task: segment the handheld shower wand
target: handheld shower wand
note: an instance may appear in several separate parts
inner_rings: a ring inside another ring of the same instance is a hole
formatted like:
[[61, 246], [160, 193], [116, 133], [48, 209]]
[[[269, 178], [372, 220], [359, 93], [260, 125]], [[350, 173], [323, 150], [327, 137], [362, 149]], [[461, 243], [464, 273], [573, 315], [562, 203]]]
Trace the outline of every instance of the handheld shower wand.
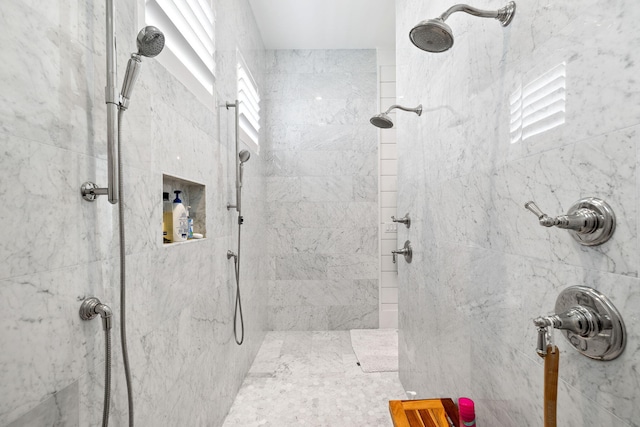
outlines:
[[113, 17], [114, 13], [113, 0], [107, 0], [107, 84], [106, 88], [107, 122], [108, 186], [100, 189], [95, 183], [88, 181], [81, 185], [81, 195], [87, 201], [94, 201], [99, 195], [107, 195], [110, 203], [114, 204], [118, 203], [119, 196], [119, 183], [118, 172], [119, 166], [118, 151], [121, 115], [128, 107], [132, 91], [140, 70], [141, 56], [155, 57], [162, 51], [165, 41], [164, 35], [158, 28], [151, 26], [144, 27], [138, 34], [137, 39], [138, 52], [132, 54], [127, 67], [122, 89], [118, 99], [117, 89], [115, 85], [116, 74], [115, 69], [115, 42]]
[[164, 34], [157, 28], [153, 26], [146, 26], [137, 34], [137, 40], [138, 53], [132, 53], [131, 58], [129, 59], [120, 95], [120, 109], [125, 110], [128, 108], [131, 94], [139, 73], [142, 60], [142, 56], [152, 58], [156, 56], [163, 50], [165, 42]]
[[249, 160], [250, 156], [250, 152], [247, 150], [241, 150], [238, 155], [240, 163], [239, 168], [240, 168], [239, 173], [239, 179], [238, 186], [242, 188], [243, 179], [243, 175], [244, 163], [245, 163]]

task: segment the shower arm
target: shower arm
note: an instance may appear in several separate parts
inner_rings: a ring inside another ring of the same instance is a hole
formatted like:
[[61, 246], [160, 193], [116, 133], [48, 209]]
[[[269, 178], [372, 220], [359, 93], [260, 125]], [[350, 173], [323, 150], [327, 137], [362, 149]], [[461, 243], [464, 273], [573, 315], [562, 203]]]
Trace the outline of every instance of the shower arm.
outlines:
[[400, 105], [394, 104], [387, 109], [384, 114], [387, 114], [394, 109], [398, 109], [409, 112], [413, 112], [419, 115], [421, 115], [422, 111], [422, 107], [420, 104], [419, 106], [414, 108], [410, 108], [404, 107]]
[[498, 20], [505, 25], [504, 22], [508, 17], [507, 15], [511, 15], [513, 11], [511, 9], [510, 4], [496, 11], [491, 11], [479, 9], [465, 4], [459, 4], [451, 7], [441, 15], [437, 19], [444, 21], [452, 14], [456, 12], [464, 12], [470, 14], [474, 16], [486, 18], [494, 18]]

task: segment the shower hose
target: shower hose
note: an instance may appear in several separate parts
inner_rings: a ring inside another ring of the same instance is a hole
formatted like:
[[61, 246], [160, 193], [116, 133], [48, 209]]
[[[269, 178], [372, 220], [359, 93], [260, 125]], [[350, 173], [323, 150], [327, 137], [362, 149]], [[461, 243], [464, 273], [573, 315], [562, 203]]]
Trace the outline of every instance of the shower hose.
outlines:
[[120, 320], [121, 342], [124, 370], [125, 372], [127, 390], [129, 427], [134, 427], [134, 411], [131, 376], [126, 335], [126, 284], [125, 243], [124, 210], [123, 201], [123, 168], [121, 144], [121, 123], [124, 110], [119, 109], [118, 114], [118, 135], [117, 139], [118, 163], [118, 174], [119, 210], [119, 236], [120, 242], [119, 246], [120, 270]]
[[[239, 214], [238, 229], [238, 250], [237, 255], [234, 259], [234, 266], [236, 281], [236, 297], [234, 313], [234, 336], [235, 340], [238, 345], [242, 345], [244, 338], [244, 325], [241, 301], [240, 290], [240, 269], [241, 229], [242, 218]], [[237, 319], [239, 315], [241, 329], [240, 338], [238, 338], [237, 323]]]
[[102, 423], [102, 427], [108, 427], [110, 406], [111, 373], [111, 338], [110, 329], [105, 329], [105, 367], [104, 390], [103, 418]]

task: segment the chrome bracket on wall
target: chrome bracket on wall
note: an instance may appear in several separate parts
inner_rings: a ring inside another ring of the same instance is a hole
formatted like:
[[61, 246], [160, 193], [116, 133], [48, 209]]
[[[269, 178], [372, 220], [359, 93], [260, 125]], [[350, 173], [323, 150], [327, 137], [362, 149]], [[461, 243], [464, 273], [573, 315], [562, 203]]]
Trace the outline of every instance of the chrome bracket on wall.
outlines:
[[596, 290], [585, 286], [573, 286], [562, 291], [556, 301], [555, 310], [557, 314], [539, 317], [533, 320], [539, 334], [537, 352], [542, 355], [545, 350], [544, 341], [541, 337], [547, 333], [549, 328], [554, 328], [562, 330], [569, 343], [582, 354], [593, 359], [607, 361], [617, 358], [624, 350], [626, 342], [626, 331], [624, 323], [620, 314], [608, 298]]
[[84, 200], [93, 202], [98, 196], [103, 195], [108, 195], [108, 188], [100, 188], [93, 182], [88, 181], [83, 183], [81, 187], [81, 194]]
[[536, 204], [532, 201], [527, 202], [524, 206], [538, 217], [540, 226], [551, 227], [555, 226], [559, 228], [568, 229], [573, 238], [579, 243], [586, 246], [595, 246], [606, 242], [613, 234], [615, 230], [616, 220], [614, 212], [608, 204], [602, 200], [594, 197], [590, 197], [581, 199], [568, 209], [567, 214], [552, 218], [540, 210]]

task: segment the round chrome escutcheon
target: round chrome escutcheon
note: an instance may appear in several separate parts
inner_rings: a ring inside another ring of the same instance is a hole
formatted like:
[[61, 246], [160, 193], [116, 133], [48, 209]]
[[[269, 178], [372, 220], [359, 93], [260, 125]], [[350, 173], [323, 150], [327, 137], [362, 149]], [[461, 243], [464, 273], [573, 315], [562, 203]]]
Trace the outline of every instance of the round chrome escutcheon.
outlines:
[[601, 323], [601, 332], [592, 337], [583, 337], [573, 332], [566, 330], [562, 330], [563, 334], [575, 349], [589, 358], [605, 361], [615, 359], [623, 352], [626, 342], [626, 330], [621, 315], [608, 298], [596, 290], [585, 286], [573, 286], [562, 291], [556, 300], [555, 313], [563, 313], [572, 308], [579, 306], [585, 307], [598, 315]]

